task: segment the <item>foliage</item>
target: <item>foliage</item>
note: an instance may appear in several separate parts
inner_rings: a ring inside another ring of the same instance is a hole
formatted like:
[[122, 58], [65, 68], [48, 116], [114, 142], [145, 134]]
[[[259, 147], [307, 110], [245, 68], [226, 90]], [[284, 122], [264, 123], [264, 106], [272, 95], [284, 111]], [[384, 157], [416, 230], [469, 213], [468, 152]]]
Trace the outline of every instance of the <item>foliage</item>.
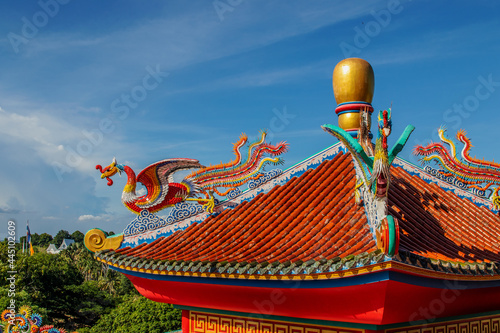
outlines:
[[62, 241], [65, 239], [72, 239], [71, 234], [66, 230], [60, 230], [53, 239], [52, 243], [56, 245], [57, 247], [61, 245]]
[[122, 296], [128, 294], [137, 294], [136, 290], [128, 279], [123, 275], [113, 270], [110, 270], [107, 265], [101, 263], [94, 259], [93, 255], [87, 250], [83, 244], [79, 243], [75, 243], [74, 245], [61, 252], [60, 256], [66, 258], [69, 262], [73, 262], [82, 275], [85, 281], [96, 281], [100, 289], [106, 291], [113, 296]]
[[33, 245], [36, 246], [48, 247], [51, 242], [52, 242], [53, 238], [50, 234], [46, 233], [43, 233], [39, 235], [39, 238], [35, 244], [35, 239], [33, 239]]
[[[46, 246], [42, 247], [32, 256], [21, 252], [21, 244], [16, 244], [15, 266], [16, 270], [16, 306], [27, 305], [44, 318], [44, 322], [73, 331], [76, 330], [81, 333], [102, 332], [165, 332], [181, 328], [180, 310], [173, 309], [170, 305], [152, 302], [140, 296], [128, 278], [96, 260], [81, 242], [76, 243], [58, 254], [49, 254], [45, 252]], [[7, 253], [8, 244], [5, 240], [0, 242], [0, 312], [7, 307], [10, 302], [7, 278], [10, 270]], [[63, 229], [58, 233], [61, 239], [68, 238]], [[107, 329], [111, 321], [116, 329]], [[74, 233], [70, 237], [79, 235]]]
[[[0, 263], [5, 264], [3, 263], [7, 263], [8, 257], [8, 244], [7, 239], [4, 239], [4, 240], [0, 242]], [[2, 280], [3, 282], [3, 279]]]
[[[38, 233], [33, 233], [35, 234], [31, 234], [31, 241], [33, 246], [38, 246], [46, 248], [53, 241], [53, 237], [49, 234], [47, 233], [43, 233], [39, 235]], [[20, 243], [23, 244], [26, 242], [26, 236], [21, 236], [19, 239]]]
[[84, 332], [95, 333], [118, 333], [139, 332], [160, 333], [177, 330], [181, 328], [181, 310], [172, 308], [173, 305], [154, 302], [142, 296], [127, 296], [121, 304], [108, 314], [103, 316], [92, 329]]
[[83, 243], [84, 239], [84, 234], [78, 230], [77, 230], [71, 234], [71, 239], [72, 239], [77, 243]]
[[32, 256], [23, 256], [18, 263], [18, 287], [28, 293], [28, 300], [31, 305], [38, 305], [44, 307], [47, 311], [49, 321], [66, 323], [66, 328], [72, 329], [83, 324], [89, 325], [96, 321], [107, 306], [115, 305], [109, 294], [99, 289], [97, 282], [93, 281], [85, 281], [82, 275], [74, 263], [61, 256], [44, 253], [37, 253]]

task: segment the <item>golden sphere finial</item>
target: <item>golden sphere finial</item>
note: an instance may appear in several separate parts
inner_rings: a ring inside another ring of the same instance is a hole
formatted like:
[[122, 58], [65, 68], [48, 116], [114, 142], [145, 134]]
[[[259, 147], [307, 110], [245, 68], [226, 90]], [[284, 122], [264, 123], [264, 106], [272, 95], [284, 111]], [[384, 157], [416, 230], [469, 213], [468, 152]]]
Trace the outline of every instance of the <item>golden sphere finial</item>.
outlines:
[[366, 105], [371, 113], [373, 109], [371, 106], [374, 90], [374, 73], [370, 64], [365, 60], [358, 58], [348, 58], [339, 62], [334, 69], [332, 79], [334, 94], [336, 101], [339, 105], [336, 110], [338, 117], [339, 127], [349, 132], [356, 138], [360, 124], [360, 111]]
[[334, 94], [337, 104], [357, 101], [371, 103], [373, 98], [375, 80], [372, 66], [365, 60], [358, 58], [349, 58], [341, 61], [337, 64], [333, 72], [333, 78], [332, 78]]

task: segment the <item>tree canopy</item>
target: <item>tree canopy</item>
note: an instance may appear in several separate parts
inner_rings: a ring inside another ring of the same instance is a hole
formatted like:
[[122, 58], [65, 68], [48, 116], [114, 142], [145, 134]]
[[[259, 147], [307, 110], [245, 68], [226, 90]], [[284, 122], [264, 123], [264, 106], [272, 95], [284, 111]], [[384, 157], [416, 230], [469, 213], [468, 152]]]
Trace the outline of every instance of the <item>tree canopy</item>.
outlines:
[[[38, 233], [33, 233], [35, 234], [31, 234], [31, 241], [33, 246], [35, 246], [48, 247], [51, 242], [53, 241], [53, 237], [49, 234], [47, 233], [43, 233], [39, 235]], [[19, 240], [21, 244], [24, 244], [26, 240], [26, 236], [22, 236]]]
[[78, 230], [77, 230], [71, 234], [71, 239], [72, 239], [77, 243], [83, 243], [84, 239], [84, 234]]
[[[96, 260], [79, 239], [83, 239], [83, 233], [78, 231], [70, 235], [66, 230], [60, 230], [54, 239], [74, 238], [76, 243], [58, 254], [51, 254], [35, 249], [35, 254], [31, 256], [26, 252], [22, 254], [20, 243], [16, 244], [15, 264], [16, 268], [16, 306], [27, 305], [43, 317], [44, 323], [51, 324], [69, 331], [77, 331], [81, 333], [104, 332], [163, 332], [181, 329], [181, 312], [170, 305], [149, 301], [140, 295], [129, 280], [123, 275]], [[8, 291], [9, 264], [8, 257], [8, 241], [0, 241], [0, 312], [7, 307], [10, 302]], [[32, 234], [33, 245], [45, 246], [52, 236], [45, 234]]]
[[71, 234], [66, 230], [60, 230], [53, 239], [53, 242], [51, 242], [57, 246], [57, 247], [61, 245], [62, 241], [65, 239], [72, 239]]
[[154, 302], [142, 296], [136, 295], [132, 295], [126, 297], [123, 303], [119, 305], [108, 314], [101, 317], [92, 329], [81, 331], [81, 333], [119, 333], [138, 332], [161, 333], [177, 330], [181, 328], [181, 310], [174, 309], [172, 305]]

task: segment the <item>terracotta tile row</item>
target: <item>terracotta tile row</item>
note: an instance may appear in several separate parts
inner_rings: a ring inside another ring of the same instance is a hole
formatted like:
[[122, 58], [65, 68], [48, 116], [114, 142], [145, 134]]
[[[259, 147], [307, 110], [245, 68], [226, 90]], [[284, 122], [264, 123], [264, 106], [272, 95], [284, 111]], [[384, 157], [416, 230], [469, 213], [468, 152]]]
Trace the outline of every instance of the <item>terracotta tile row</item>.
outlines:
[[193, 225], [168, 237], [159, 238], [152, 243], [132, 249], [128, 248], [117, 251], [128, 256], [163, 260], [261, 262], [289, 262], [328, 259], [377, 250], [368, 226], [364, 209], [354, 203], [355, 172], [349, 155], [341, 153], [332, 160], [324, 162], [315, 169], [289, 181], [286, 185], [276, 187], [266, 194], [260, 194], [250, 202], [244, 202], [232, 210], [227, 210], [215, 217], [211, 217], [202, 223]]
[[[368, 225], [364, 208], [356, 204], [354, 198], [355, 174], [350, 155], [341, 153], [332, 160], [324, 162], [315, 169], [289, 181], [284, 186], [277, 186], [265, 194], [260, 194], [249, 202], [244, 202], [233, 209], [177, 232], [168, 237], [162, 237], [149, 244], [143, 244], [137, 247], [121, 249], [115, 252], [123, 255], [147, 259], [207, 262], [237, 262], [280, 263], [307, 262], [372, 252], [376, 250], [376, 244]], [[401, 168], [393, 167], [391, 186], [389, 192], [389, 213], [398, 219], [400, 224], [400, 249], [426, 258], [468, 262], [481, 262], [500, 261], [500, 218], [488, 210], [478, 207], [472, 203], [408, 173]]]
[[400, 168], [392, 168], [393, 180], [389, 194], [390, 213], [399, 218], [401, 230], [401, 248], [426, 257], [437, 259], [467, 262], [500, 261], [500, 248], [499, 244], [500, 230], [500, 221], [499, 217], [484, 207], [478, 207], [467, 199], [463, 199], [450, 192], [444, 190], [435, 184], [429, 184], [418, 177], [410, 175]]

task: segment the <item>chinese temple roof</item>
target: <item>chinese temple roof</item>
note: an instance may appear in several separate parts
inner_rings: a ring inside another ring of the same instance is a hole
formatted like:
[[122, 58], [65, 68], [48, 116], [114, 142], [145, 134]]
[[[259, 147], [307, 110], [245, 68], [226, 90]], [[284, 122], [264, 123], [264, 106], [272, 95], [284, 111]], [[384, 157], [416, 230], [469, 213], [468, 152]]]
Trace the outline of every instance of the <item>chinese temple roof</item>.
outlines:
[[106, 259], [119, 258], [123, 255], [136, 257], [142, 260], [197, 262], [194, 266], [201, 270], [206, 266], [198, 263], [218, 263], [225, 262], [239, 265], [240, 270], [247, 266], [250, 271], [258, 264], [268, 263], [275, 268], [284, 263], [288, 264], [320, 260], [325, 261], [352, 255], [376, 251], [376, 246], [367, 224], [364, 209], [355, 203], [352, 189], [355, 184], [355, 172], [349, 157], [345, 154], [341, 153], [331, 161], [327, 160], [316, 169], [308, 171], [301, 176], [292, 179], [283, 186], [277, 186], [267, 193], [262, 193], [249, 202], [244, 202], [231, 210], [227, 210], [215, 217], [210, 217], [202, 223], [193, 224], [184, 230], [176, 232], [168, 237], [161, 237], [149, 244], [132, 248], [128, 247], [115, 251], [115, 256], [107, 252]]
[[389, 213], [399, 220], [400, 236], [400, 252], [392, 258], [386, 257], [378, 248], [369, 227], [364, 207], [355, 203], [354, 194], [356, 176], [350, 154], [340, 151], [334, 158], [323, 161], [319, 166], [291, 179], [282, 186], [276, 186], [266, 193], [260, 193], [250, 201], [244, 201], [233, 209], [226, 209], [216, 216], [210, 216], [201, 223], [194, 223], [167, 236], [162, 236], [149, 243], [98, 252], [97, 259], [125, 270], [149, 272], [155, 274], [173, 273], [177, 274], [212, 273], [219, 277], [236, 277], [247, 278], [253, 275], [312, 275], [353, 270], [383, 262], [393, 262], [404, 267], [412, 266], [419, 269], [420, 274], [441, 273], [468, 276], [500, 277], [500, 269], [496, 265], [500, 260], [500, 223], [498, 216], [490, 210], [439, 186], [405, 170], [409, 168], [415, 173], [418, 169], [399, 159], [391, 169], [392, 181], [388, 197]]
[[389, 210], [391, 214], [399, 219], [401, 231], [401, 248], [413, 254], [443, 262], [460, 262], [479, 263], [500, 262], [500, 219], [496, 214], [483, 206], [478, 207], [468, 199], [462, 198], [451, 192], [446, 191], [435, 184], [430, 184], [416, 176], [410, 176], [403, 168], [392, 168], [393, 180], [389, 194]]
[[[255, 314], [278, 293], [285, 300], [272, 303], [272, 315], [381, 325], [405, 322], [410, 318], [428, 319], [421, 312], [415, 315], [419, 305], [431, 304], [451, 292], [457, 297], [438, 314], [443, 317], [499, 309], [500, 302], [500, 165], [475, 159], [468, 155], [471, 145], [463, 130], [456, 135], [464, 147], [461, 160], [456, 154], [458, 150], [442, 129], [438, 132], [443, 143], [415, 147], [414, 154], [422, 156], [421, 162], [439, 161], [441, 169], [418, 167], [397, 157], [415, 128], [409, 124], [391, 148], [386, 140], [392, 130], [392, 110], [379, 111], [377, 141], [372, 142], [371, 123], [374, 76], [371, 66], [363, 59], [349, 58], [340, 62], [334, 69], [333, 83], [339, 126], [327, 124], [320, 126], [340, 142], [285, 170], [274, 169], [266, 173], [261, 169], [265, 163], [277, 165], [283, 161], [276, 156], [289, 149], [286, 142], [273, 146], [265, 142], [265, 133], [248, 147], [248, 157], [245, 161], [241, 153], [247, 138], [243, 134], [233, 148], [237, 159], [228, 163], [206, 167], [191, 159], [168, 159], [152, 164], [136, 176], [130, 167], [113, 162], [108, 167], [96, 166], [111, 186], [113, 174], [125, 172], [128, 179], [122, 195], [123, 204], [138, 215], [121, 234], [109, 237], [99, 229], [90, 230], [85, 237], [85, 244], [101, 262], [126, 275], [141, 294], [155, 301], [206, 309], [215, 309]], [[179, 183], [173, 183], [172, 172], [189, 168], [199, 168]], [[148, 194], [140, 197], [134, 193], [137, 180], [146, 186]], [[165, 207], [174, 207], [166, 218], [154, 214]], [[225, 199], [217, 203], [212, 193], [216, 193]]]

